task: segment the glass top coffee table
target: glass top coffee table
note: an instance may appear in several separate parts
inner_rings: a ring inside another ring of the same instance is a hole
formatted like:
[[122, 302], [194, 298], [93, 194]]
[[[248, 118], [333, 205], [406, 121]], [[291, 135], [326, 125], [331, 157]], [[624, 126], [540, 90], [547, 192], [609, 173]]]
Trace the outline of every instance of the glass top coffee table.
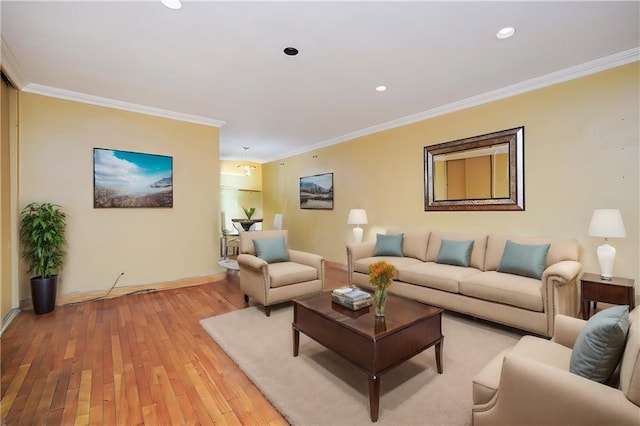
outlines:
[[442, 349], [444, 337], [441, 329], [442, 309], [392, 295], [388, 295], [385, 317], [375, 317], [373, 306], [353, 311], [332, 301], [330, 292], [293, 300], [294, 316], [292, 325], [293, 337], [293, 357], [299, 354], [299, 332], [303, 333], [329, 349], [337, 353], [367, 373], [369, 385], [370, 416], [373, 422], [378, 421], [380, 389], [380, 376], [386, 372], [430, 347], [435, 345], [437, 371], [442, 375]]

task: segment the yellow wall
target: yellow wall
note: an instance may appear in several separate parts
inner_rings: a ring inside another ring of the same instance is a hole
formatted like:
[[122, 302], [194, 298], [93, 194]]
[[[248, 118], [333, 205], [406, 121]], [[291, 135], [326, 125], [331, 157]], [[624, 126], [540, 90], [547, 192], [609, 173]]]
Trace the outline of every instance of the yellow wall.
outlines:
[[1, 282], [0, 291], [0, 320], [4, 320], [12, 309], [17, 307], [17, 290], [15, 284], [15, 269], [13, 265], [17, 265], [18, 253], [14, 248], [17, 236], [16, 225], [16, 214], [13, 208], [16, 194], [12, 187], [16, 179], [15, 160], [17, 113], [17, 89], [7, 86], [3, 80], [0, 84], [1, 89], [0, 100], [1, 133], [0, 142], [0, 184], [1, 188], [0, 207], [0, 278]]
[[[33, 201], [59, 203], [68, 215], [68, 254], [60, 278], [58, 294], [108, 289], [122, 271], [126, 274], [118, 281], [118, 287], [169, 281], [220, 273], [218, 244], [219, 230], [219, 128], [211, 127], [31, 94], [22, 92], [20, 100], [20, 175], [19, 208]], [[174, 208], [158, 209], [93, 209], [93, 150], [98, 147], [173, 156]], [[20, 300], [29, 298], [28, 277], [22, 264], [20, 271]]]
[[[369, 224], [364, 226], [366, 240], [375, 240], [375, 232], [387, 227], [477, 232], [575, 238], [581, 242], [584, 270], [597, 273], [599, 269], [595, 252], [602, 239], [586, 236], [593, 209], [599, 208], [621, 208], [628, 238], [610, 240], [618, 251], [614, 274], [635, 279], [639, 289], [639, 143], [639, 64], [628, 65], [509, 98], [366, 136], [308, 153], [263, 165], [263, 186], [266, 217], [280, 209], [286, 216], [291, 246], [321, 254], [329, 261], [346, 263], [345, 245], [353, 239], [347, 217], [350, 208], [366, 208]], [[424, 212], [423, 146], [494, 132], [525, 125], [525, 190], [526, 210], [521, 212]], [[300, 210], [298, 204], [298, 177], [326, 172], [334, 172], [334, 210]]]

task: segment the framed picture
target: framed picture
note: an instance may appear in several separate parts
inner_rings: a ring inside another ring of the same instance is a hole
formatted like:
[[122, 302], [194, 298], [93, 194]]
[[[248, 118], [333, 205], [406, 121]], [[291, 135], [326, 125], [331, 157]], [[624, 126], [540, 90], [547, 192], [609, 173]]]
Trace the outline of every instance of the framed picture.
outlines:
[[333, 201], [334, 197], [333, 186], [333, 173], [322, 174], [304, 177], [300, 177], [299, 192], [301, 209], [325, 209], [329, 210], [333, 209]]
[[147, 208], [154, 207], [169, 208], [173, 207], [173, 161], [172, 157], [167, 156], [100, 148], [94, 148], [94, 208]]

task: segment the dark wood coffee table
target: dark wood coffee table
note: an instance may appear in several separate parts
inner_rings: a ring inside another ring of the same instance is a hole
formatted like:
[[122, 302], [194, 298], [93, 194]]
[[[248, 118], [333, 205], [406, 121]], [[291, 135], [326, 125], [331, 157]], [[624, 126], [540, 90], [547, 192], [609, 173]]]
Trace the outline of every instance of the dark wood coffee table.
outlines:
[[367, 373], [369, 385], [370, 417], [373, 422], [378, 420], [380, 390], [380, 375], [434, 345], [438, 373], [442, 374], [442, 347], [444, 337], [441, 330], [442, 309], [392, 295], [388, 296], [385, 317], [376, 318], [373, 307], [353, 311], [332, 301], [330, 292], [293, 300], [294, 316], [292, 325], [293, 335], [293, 357], [299, 354], [299, 333], [301, 332], [342, 356]]

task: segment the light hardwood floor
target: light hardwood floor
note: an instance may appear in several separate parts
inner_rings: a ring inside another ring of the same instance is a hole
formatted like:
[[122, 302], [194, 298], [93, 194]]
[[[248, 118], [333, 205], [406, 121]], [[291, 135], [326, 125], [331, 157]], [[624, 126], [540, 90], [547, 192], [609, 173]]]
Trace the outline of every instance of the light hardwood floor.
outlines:
[[[288, 423], [199, 324], [200, 319], [244, 308], [237, 273], [230, 273], [223, 280], [197, 286], [57, 307], [51, 314], [34, 315], [32, 311], [20, 312], [1, 337], [0, 413], [3, 424], [12, 425], [70, 424], [130, 425], [235, 424], [284, 425]], [[327, 264], [326, 284], [327, 290], [347, 283], [347, 273], [338, 265]]]

